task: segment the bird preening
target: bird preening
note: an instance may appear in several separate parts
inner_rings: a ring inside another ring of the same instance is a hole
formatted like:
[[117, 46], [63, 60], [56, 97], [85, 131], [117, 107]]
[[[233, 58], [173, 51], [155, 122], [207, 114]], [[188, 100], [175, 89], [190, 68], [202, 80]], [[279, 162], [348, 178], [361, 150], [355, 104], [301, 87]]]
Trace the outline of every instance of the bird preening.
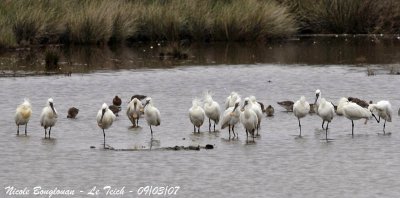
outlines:
[[100, 110], [98, 111], [97, 116], [97, 122], [98, 126], [102, 129], [103, 133], [104, 141], [104, 148], [106, 148], [106, 143], [105, 136], [106, 138], [105, 129], [108, 129], [113, 123], [116, 117], [112, 111], [109, 108], [106, 103], [103, 103], [103, 104]]
[[24, 102], [17, 107], [15, 117], [15, 122], [17, 126], [17, 135], [19, 135], [19, 126], [21, 125], [25, 125], [25, 135], [27, 135], [27, 125], [30, 119], [32, 112], [32, 108], [30, 103], [28, 99], [24, 99]]

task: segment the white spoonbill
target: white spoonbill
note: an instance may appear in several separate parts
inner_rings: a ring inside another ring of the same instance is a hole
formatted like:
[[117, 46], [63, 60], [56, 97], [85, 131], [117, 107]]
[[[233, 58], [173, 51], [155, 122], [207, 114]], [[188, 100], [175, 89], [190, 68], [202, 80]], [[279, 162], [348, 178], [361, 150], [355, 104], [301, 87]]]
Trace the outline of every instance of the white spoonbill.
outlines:
[[25, 125], [25, 135], [27, 135], [27, 125], [30, 119], [32, 112], [31, 105], [28, 99], [24, 99], [24, 102], [17, 107], [15, 117], [15, 122], [17, 126], [17, 135], [19, 135], [19, 126], [21, 125]]
[[240, 121], [244, 127], [246, 131], [246, 136], [248, 140], [248, 134], [249, 132], [252, 136], [254, 142], [255, 132], [256, 128], [257, 130], [258, 120], [257, 115], [253, 110], [250, 103], [250, 100], [247, 96], [244, 101], [244, 104], [242, 108], [245, 111], [241, 112], [240, 119]]
[[310, 106], [308, 102], [306, 100], [304, 96], [301, 96], [300, 99], [295, 102], [293, 106], [293, 110], [294, 114], [297, 118], [299, 123], [300, 134], [299, 137], [301, 137], [301, 124], [300, 119], [304, 117], [308, 114], [310, 110]]
[[371, 111], [367, 109], [362, 107], [355, 103], [347, 101], [347, 102], [343, 107], [343, 115], [347, 118], [351, 120], [352, 124], [352, 136], [354, 136], [354, 120], [357, 120], [365, 118], [366, 119], [365, 124], [367, 123], [367, 120], [373, 116], [375, 117], [375, 116]]
[[206, 92], [204, 98], [204, 110], [206, 115], [209, 119], [209, 132], [211, 132], [211, 120], [213, 120], [214, 124], [214, 133], [215, 131], [215, 125], [219, 123], [220, 117], [220, 106], [217, 102], [213, 100], [212, 95], [208, 92]]
[[106, 103], [103, 103], [103, 104], [100, 110], [99, 110], [96, 119], [97, 117], [97, 122], [98, 126], [102, 129], [103, 133], [104, 141], [104, 148], [106, 148], [105, 139], [105, 132], [104, 130], [109, 128], [112, 124], [116, 117], [114, 113], [111, 111]]
[[141, 113], [142, 109], [143, 111], [143, 106], [141, 102], [138, 98], [134, 98], [129, 102], [126, 113], [134, 128], [139, 126], [138, 124]]
[[262, 116], [262, 108], [260, 103], [258, 103], [255, 96], [251, 96], [249, 97], [250, 101], [252, 110], [256, 113], [258, 119], [257, 128], [257, 134], [255, 135], [259, 136], [260, 122], [261, 124]]
[[190, 120], [194, 127], [194, 134], [196, 131], [196, 126], [198, 129], [198, 133], [200, 133], [200, 129], [201, 125], [203, 125], [205, 117], [205, 112], [201, 106], [201, 102], [197, 99], [194, 99], [192, 102], [192, 106], [189, 110], [189, 116]]
[[40, 120], [41, 126], [43, 126], [45, 130], [45, 140], [47, 137], [47, 128], [49, 128], [49, 140], [50, 138], [51, 132], [51, 128], [54, 126], [57, 121], [57, 117], [58, 117], [56, 109], [54, 108], [53, 99], [51, 98], [49, 98], [47, 102], [47, 106], [43, 108], [42, 112], [40, 116]]
[[322, 124], [322, 129], [326, 120], [327, 123], [326, 128], [326, 141], [328, 141], [327, 134], [328, 129], [329, 125], [333, 118], [335, 113], [334, 106], [324, 98], [321, 98], [320, 103], [318, 107], [318, 109], [319, 115], [323, 121]]
[[230, 96], [227, 97], [225, 103], [225, 109], [229, 109], [227, 108], [232, 107], [234, 106], [236, 101], [239, 99], [240, 99], [240, 95], [236, 92], [231, 92]]
[[342, 114], [343, 116], [343, 107], [346, 103], [347, 105], [348, 99], [344, 97], [343, 97], [339, 99], [337, 108], [336, 113], [336, 114], [341, 116]]
[[240, 102], [240, 99], [239, 99], [235, 102], [235, 106], [234, 107], [230, 107], [224, 111], [224, 112], [221, 125], [221, 129], [223, 129], [228, 126], [229, 132], [229, 138], [230, 136], [231, 130], [232, 130], [234, 137], [232, 138], [235, 138], [236, 134], [235, 135], [234, 129], [235, 125], [239, 122], [240, 118], [240, 110], [239, 106]]
[[161, 121], [160, 111], [153, 105], [152, 98], [150, 97], [145, 98], [146, 102], [144, 106], [144, 112], [145, 118], [150, 128], [151, 132], [151, 136], [153, 137], [152, 125], [157, 126], [159, 126]]
[[[368, 108], [369, 110], [373, 112], [377, 112], [377, 114], [379, 117], [379, 119], [377, 119], [378, 124], [379, 123], [381, 118], [385, 120], [383, 127], [383, 131], [385, 135], [385, 127], [386, 121], [391, 122], [392, 122], [392, 111], [393, 113], [392, 107], [389, 101], [388, 101], [383, 100], [378, 102], [375, 104], [370, 104]], [[375, 118], [376, 120], [376, 117]]]

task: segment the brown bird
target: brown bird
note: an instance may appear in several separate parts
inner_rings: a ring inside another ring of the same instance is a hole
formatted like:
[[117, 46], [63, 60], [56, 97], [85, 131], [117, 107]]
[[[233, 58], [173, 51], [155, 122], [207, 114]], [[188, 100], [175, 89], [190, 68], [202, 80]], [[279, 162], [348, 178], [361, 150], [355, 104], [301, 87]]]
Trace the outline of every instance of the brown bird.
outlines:
[[131, 101], [135, 98], [136, 98], [141, 101], [142, 100], [146, 98], [148, 96], [142, 95], [134, 95], [131, 97]]
[[116, 116], [118, 116], [118, 112], [122, 111], [120, 110], [122, 109], [118, 106], [114, 105], [110, 105], [109, 108], [114, 114]]
[[70, 109], [69, 107], [67, 118], [76, 118], [77, 114], [79, 113], [79, 109], [75, 108], [76, 107], [71, 107]]
[[265, 109], [265, 111], [268, 117], [269, 116], [273, 116], [274, 114], [274, 109], [271, 105], [267, 105], [269, 106]]
[[[369, 105], [370, 104], [365, 101], [358, 98], [352, 97], [348, 97], [348, 100], [351, 102], [353, 102], [364, 108], [368, 108]], [[371, 101], [370, 101], [371, 103], [373, 102]]]
[[116, 95], [113, 100], [113, 105], [117, 106], [121, 106], [122, 103], [121, 98], [120, 98]]
[[278, 104], [284, 108], [287, 110], [285, 111], [292, 112], [293, 110], [293, 106], [294, 102], [292, 101], [280, 101], [282, 102], [277, 102], [277, 104]]

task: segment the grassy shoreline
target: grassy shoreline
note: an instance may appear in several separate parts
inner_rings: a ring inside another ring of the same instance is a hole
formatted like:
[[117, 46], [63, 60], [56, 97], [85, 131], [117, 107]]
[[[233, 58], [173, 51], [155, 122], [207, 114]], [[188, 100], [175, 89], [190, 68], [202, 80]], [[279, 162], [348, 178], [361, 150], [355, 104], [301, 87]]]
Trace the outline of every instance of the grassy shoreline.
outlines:
[[344, 33], [351, 34], [395, 34], [400, 32], [400, 2], [393, 0], [325, 0], [222, 0], [218, 1], [210, 0], [120, 0], [113, 1], [103, 0], [5, 0], [0, 2], [0, 48], [13, 48], [34, 45], [63, 44], [100, 45], [154, 41], [178, 41], [182, 40], [192, 42], [235, 41], [264, 41], [277, 38], [284, 38], [298, 34], [340, 34]]

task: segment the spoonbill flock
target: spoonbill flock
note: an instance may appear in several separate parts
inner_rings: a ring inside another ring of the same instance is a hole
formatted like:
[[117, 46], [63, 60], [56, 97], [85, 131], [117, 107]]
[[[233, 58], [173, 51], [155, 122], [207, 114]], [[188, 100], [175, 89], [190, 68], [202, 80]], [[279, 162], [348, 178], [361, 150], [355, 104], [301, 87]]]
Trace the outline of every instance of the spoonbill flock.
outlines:
[[[248, 142], [249, 134], [253, 141], [259, 136], [260, 124], [263, 119], [263, 111], [268, 116], [273, 116], [275, 111], [273, 107], [269, 105], [263, 110], [264, 105], [258, 101], [255, 96], [249, 96], [244, 98], [243, 103], [240, 95], [236, 92], [231, 92], [225, 101], [224, 105], [225, 109], [221, 116], [221, 108], [217, 101], [214, 100], [211, 92], [206, 92], [202, 100], [196, 98], [192, 100], [192, 105], [189, 109], [188, 114], [189, 119], [193, 126], [193, 133], [200, 133], [200, 128], [204, 123], [206, 118], [208, 118], [208, 128], [209, 132], [216, 132], [216, 125], [220, 124], [221, 130], [228, 127], [229, 139], [231, 139], [231, 130], [233, 135], [233, 139], [238, 138], [238, 134], [235, 130], [235, 126], [241, 123], [246, 134], [246, 139]], [[336, 105], [321, 96], [321, 92], [318, 88], [315, 92], [315, 98], [314, 103], [308, 103], [305, 97], [301, 96], [296, 102], [288, 101], [277, 102], [287, 111], [292, 112], [298, 121], [299, 133], [300, 138], [302, 135], [302, 130], [301, 119], [314, 112], [322, 119], [322, 129], [325, 130], [325, 140], [329, 141], [328, 134], [329, 125], [333, 120], [336, 115], [345, 117], [352, 122], [351, 134], [354, 136], [354, 120], [365, 119], [365, 123], [374, 116], [378, 124], [384, 119], [383, 128], [383, 134], [385, 135], [386, 122], [392, 122], [393, 109], [389, 101], [383, 100], [373, 104], [372, 100], [368, 103], [360, 99], [352, 97], [341, 97]], [[144, 117], [150, 129], [151, 137], [153, 139], [153, 130], [152, 126], [160, 126], [161, 122], [161, 116], [160, 112], [153, 103], [152, 98], [142, 95], [134, 95], [128, 103], [126, 113], [133, 127], [139, 127], [139, 118]], [[103, 138], [104, 148], [106, 148], [106, 137], [105, 130], [110, 128], [116, 118], [116, 113], [121, 110], [121, 99], [117, 95], [113, 99], [113, 105], [109, 106], [104, 102], [97, 114], [97, 124], [101, 129], [103, 133]], [[40, 125], [45, 129], [45, 139], [51, 138], [51, 131], [58, 119], [58, 114], [55, 108], [53, 99], [49, 98], [40, 116]], [[19, 135], [19, 129], [20, 125], [25, 125], [25, 135], [27, 135], [27, 126], [32, 114], [32, 107], [28, 99], [25, 99], [22, 104], [18, 105], [15, 114], [15, 122], [17, 126], [17, 135]], [[68, 118], [75, 118], [80, 109], [73, 107], [68, 110]], [[114, 113], [113, 109], [119, 110]]]

